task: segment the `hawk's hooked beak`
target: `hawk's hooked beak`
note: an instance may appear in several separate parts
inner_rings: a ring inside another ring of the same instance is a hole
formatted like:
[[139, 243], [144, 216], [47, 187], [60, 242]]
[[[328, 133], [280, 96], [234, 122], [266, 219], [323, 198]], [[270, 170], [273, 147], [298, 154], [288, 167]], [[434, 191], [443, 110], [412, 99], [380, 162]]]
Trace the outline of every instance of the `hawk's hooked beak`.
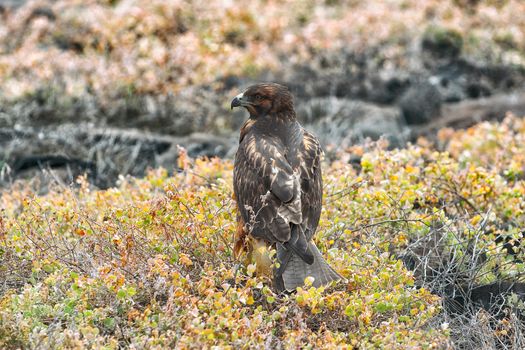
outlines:
[[243, 93], [238, 94], [240, 95], [235, 96], [231, 103], [231, 109], [233, 109], [235, 107], [239, 107], [243, 105], [242, 103], [245, 102], [241, 99], [243, 98]]

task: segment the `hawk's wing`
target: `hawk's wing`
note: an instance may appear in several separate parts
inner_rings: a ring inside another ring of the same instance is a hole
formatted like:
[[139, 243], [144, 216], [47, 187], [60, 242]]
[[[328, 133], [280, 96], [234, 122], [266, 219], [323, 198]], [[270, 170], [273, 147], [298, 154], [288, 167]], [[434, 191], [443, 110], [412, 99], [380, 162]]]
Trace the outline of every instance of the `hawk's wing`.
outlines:
[[309, 242], [317, 229], [322, 207], [322, 176], [321, 163], [323, 152], [319, 142], [315, 136], [304, 130], [302, 140], [298, 152], [300, 167], [301, 191], [302, 214], [303, 220], [301, 226], [305, 234]]
[[317, 227], [321, 211], [322, 191], [321, 161], [322, 150], [317, 139], [312, 135], [301, 128], [290, 136], [291, 143], [296, 145], [286, 153], [286, 149], [280, 142], [273, 138], [249, 133], [243, 137], [236, 155], [234, 170], [234, 189], [243, 222], [247, 224], [249, 232], [255, 237], [263, 239], [271, 243], [282, 243], [293, 250], [306, 261], [310, 262], [313, 258], [308, 248], [308, 242], [312, 237]]
[[301, 132], [291, 136], [293, 138], [297, 137], [296, 142], [293, 142], [296, 146], [293, 153], [290, 153], [288, 157], [291, 161], [297, 167], [300, 181], [301, 223], [297, 225], [291, 225], [291, 237], [289, 241], [283, 245], [284, 249], [277, 249], [277, 256], [281, 264], [280, 268], [276, 272], [276, 282], [280, 277], [287, 267], [289, 259], [292, 257], [291, 252], [295, 252], [305, 263], [310, 265], [314, 263], [314, 252], [312, 251], [310, 242], [317, 228], [322, 208], [322, 181], [321, 166], [322, 150], [316, 137], [301, 128]]
[[236, 153], [234, 169], [234, 190], [238, 204], [238, 207], [244, 223], [248, 225], [249, 231], [254, 237], [263, 239], [272, 243], [283, 243], [289, 241], [291, 236], [290, 223], [302, 224], [301, 188], [299, 173], [294, 171], [285, 156], [284, 146], [274, 138], [248, 133], [242, 140]]

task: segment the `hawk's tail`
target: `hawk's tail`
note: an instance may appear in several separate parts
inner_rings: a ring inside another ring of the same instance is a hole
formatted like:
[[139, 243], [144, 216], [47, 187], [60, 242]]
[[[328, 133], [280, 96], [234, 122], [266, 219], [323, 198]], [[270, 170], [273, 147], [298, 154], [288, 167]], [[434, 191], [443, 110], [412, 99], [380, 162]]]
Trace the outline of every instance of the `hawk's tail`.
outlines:
[[275, 286], [278, 291], [292, 291], [304, 285], [305, 278], [310, 277], [314, 277], [313, 286], [316, 287], [327, 284], [332, 281], [342, 280], [342, 278], [333, 268], [329, 266], [314, 243], [309, 241], [309, 247], [314, 257], [314, 262], [310, 265], [295, 253], [291, 250], [287, 250], [282, 246], [277, 246], [277, 255], [282, 265], [280, 268], [275, 271]]

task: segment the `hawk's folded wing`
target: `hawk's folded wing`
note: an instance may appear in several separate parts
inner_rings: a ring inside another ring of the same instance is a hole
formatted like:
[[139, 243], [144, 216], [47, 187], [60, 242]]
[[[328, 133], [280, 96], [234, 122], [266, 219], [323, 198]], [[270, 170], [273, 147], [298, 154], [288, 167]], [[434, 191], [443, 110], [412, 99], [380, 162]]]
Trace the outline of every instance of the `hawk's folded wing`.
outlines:
[[285, 156], [285, 151], [282, 145], [278, 142], [271, 138], [256, 137], [252, 134], [248, 134], [241, 142], [235, 159], [234, 176], [234, 187], [242, 220], [247, 224], [252, 235], [257, 238], [261, 238], [272, 243], [278, 242], [283, 243], [289, 241], [291, 236], [290, 223], [301, 224], [302, 216], [300, 174], [292, 169]]

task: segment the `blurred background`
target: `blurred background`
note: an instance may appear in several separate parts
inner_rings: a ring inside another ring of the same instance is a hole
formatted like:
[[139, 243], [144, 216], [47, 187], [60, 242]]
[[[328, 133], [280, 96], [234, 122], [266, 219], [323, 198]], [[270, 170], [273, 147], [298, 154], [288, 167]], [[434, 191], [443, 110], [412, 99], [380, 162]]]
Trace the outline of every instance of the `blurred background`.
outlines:
[[[143, 175], [147, 168], [162, 166], [171, 172], [177, 169], [178, 145], [183, 146], [191, 156], [233, 157], [236, 147], [238, 130], [247, 116], [245, 111], [229, 111], [230, 100], [242, 89], [255, 82], [274, 81], [286, 84], [293, 92], [300, 121], [322, 139], [329, 160], [341, 152], [352, 153], [352, 145], [384, 138], [391, 147], [401, 147], [423, 136], [439, 145], [435, 131], [445, 127], [466, 127], [482, 120], [502, 119], [508, 111], [518, 116], [525, 115], [525, 2], [518, 0], [442, 0], [367, 1], [345, 0], [266, 1], [237, 2], [224, 0], [192, 1], [162, 0], [1, 0], [0, 5], [0, 186], [7, 186], [17, 179], [32, 179], [35, 188], [43, 189], [50, 180], [68, 184], [84, 172], [95, 186], [103, 188], [113, 185], [120, 174]], [[359, 162], [358, 155], [347, 159]]]

